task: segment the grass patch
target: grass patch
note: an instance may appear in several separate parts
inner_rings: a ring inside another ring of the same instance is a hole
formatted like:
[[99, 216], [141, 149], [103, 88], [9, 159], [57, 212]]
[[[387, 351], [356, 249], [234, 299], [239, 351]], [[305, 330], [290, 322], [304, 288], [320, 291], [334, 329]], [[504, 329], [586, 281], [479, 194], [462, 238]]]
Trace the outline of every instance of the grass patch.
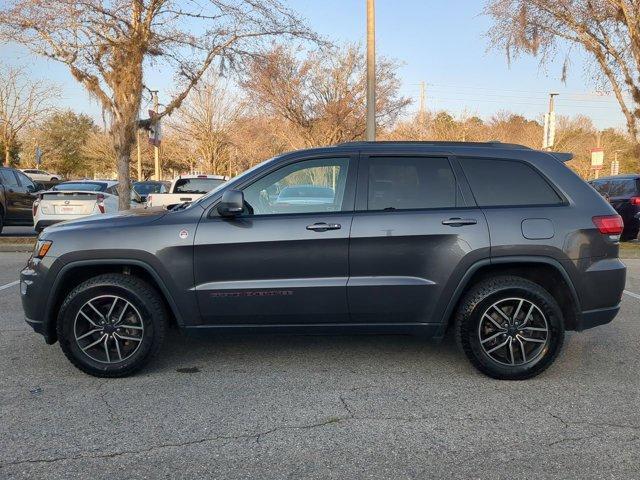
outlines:
[[620, 258], [635, 259], [640, 259], [640, 241], [633, 241], [631, 242], [621, 242], [620, 245], [620, 255], [619, 253]]

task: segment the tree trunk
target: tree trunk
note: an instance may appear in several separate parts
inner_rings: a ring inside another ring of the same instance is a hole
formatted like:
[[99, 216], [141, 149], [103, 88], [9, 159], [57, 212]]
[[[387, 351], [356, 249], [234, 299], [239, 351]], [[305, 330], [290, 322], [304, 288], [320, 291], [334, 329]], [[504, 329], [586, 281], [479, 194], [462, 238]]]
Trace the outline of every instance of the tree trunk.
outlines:
[[5, 140], [4, 147], [4, 165], [6, 166], [10, 166], [10, 142], [7, 140]]
[[117, 172], [119, 203], [119, 210], [128, 210], [130, 207], [131, 190], [130, 177], [130, 156], [135, 143], [135, 130], [135, 120], [128, 122], [118, 119], [114, 119], [111, 130], [112, 139], [113, 139], [117, 162]]

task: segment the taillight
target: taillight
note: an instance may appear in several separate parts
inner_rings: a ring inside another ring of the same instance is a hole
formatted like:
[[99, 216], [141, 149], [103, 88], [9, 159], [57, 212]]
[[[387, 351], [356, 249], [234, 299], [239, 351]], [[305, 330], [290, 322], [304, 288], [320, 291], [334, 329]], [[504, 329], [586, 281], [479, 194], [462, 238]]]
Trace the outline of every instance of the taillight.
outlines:
[[602, 234], [611, 235], [619, 235], [622, 233], [624, 225], [621, 216], [617, 215], [608, 215], [606, 216], [594, 216], [592, 220], [594, 224]]
[[96, 204], [100, 212], [101, 213], [105, 213], [105, 207], [104, 200], [105, 198], [103, 194], [97, 194], [97, 199]]
[[34, 218], [36, 216], [40, 201], [40, 198], [35, 199], [32, 206], [32, 214]]
[[636, 206], [640, 206], [640, 197], [631, 197], [629, 201], [630, 201], [631, 204]]

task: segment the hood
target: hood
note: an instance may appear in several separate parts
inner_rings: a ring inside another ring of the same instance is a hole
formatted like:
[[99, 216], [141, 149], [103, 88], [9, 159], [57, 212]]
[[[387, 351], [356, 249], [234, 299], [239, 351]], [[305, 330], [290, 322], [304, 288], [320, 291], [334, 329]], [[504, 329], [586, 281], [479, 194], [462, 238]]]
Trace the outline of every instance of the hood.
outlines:
[[106, 228], [119, 227], [131, 225], [137, 225], [154, 222], [169, 213], [167, 209], [160, 207], [154, 208], [137, 208], [110, 214], [97, 214], [73, 220], [64, 221], [45, 228], [45, 232], [53, 232], [63, 230], [75, 230], [91, 228]]

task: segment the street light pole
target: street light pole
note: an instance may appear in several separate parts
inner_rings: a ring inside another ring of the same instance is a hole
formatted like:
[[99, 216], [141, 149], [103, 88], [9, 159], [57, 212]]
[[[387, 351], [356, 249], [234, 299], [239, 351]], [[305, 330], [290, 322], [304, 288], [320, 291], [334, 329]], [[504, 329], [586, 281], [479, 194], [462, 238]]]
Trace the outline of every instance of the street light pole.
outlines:
[[376, 97], [375, 88], [376, 88], [375, 65], [375, 9], [374, 0], [367, 0], [367, 77], [366, 130], [366, 141], [375, 141], [376, 137], [375, 111]]

